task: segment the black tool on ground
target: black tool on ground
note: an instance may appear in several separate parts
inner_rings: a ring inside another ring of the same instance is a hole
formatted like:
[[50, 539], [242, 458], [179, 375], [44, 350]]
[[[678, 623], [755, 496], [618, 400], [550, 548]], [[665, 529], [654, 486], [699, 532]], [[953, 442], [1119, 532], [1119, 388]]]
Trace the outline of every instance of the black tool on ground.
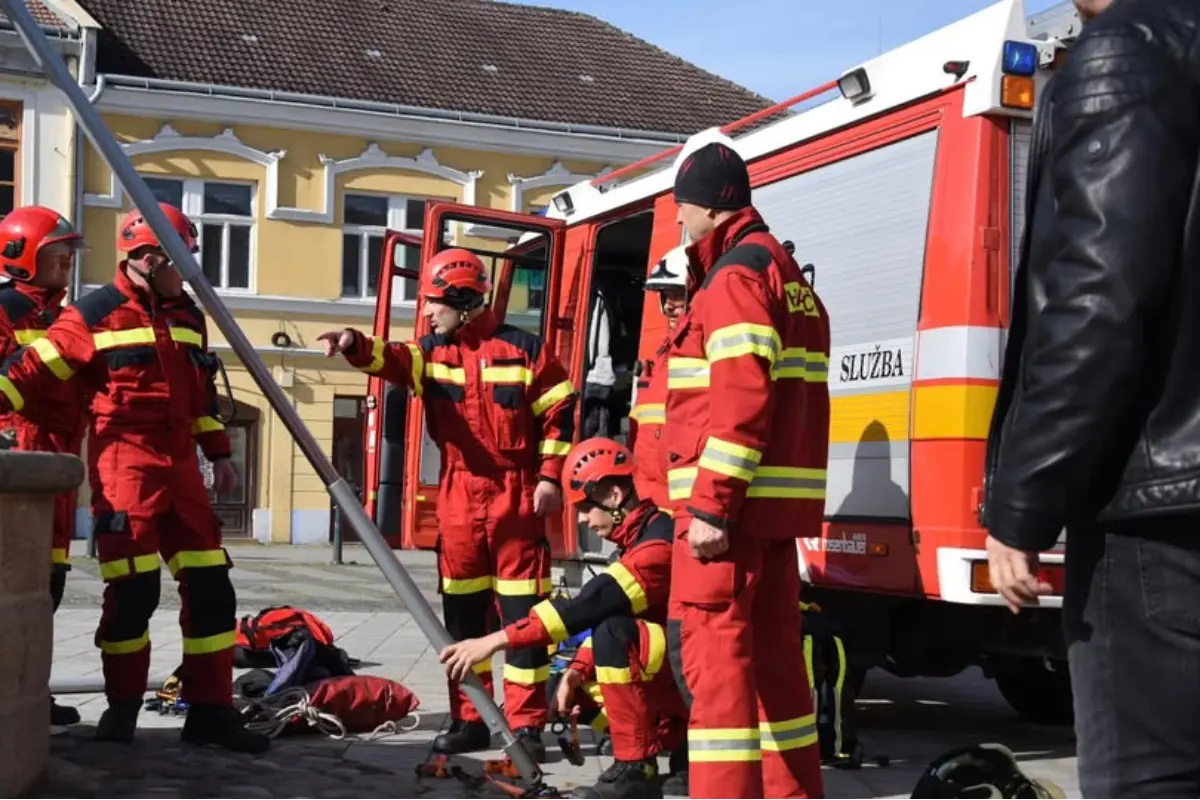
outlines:
[[[78, 123], [156, 235], [170, 259], [182, 273], [188, 285], [261, 391], [344, 515], [344, 521], [357, 536], [432, 646], [438, 652], [453, 643], [453, 639], [367, 514], [348, 482], [338, 473], [292, 403], [275, 380], [256, 349], [205, 276], [196, 256], [190, 252], [159, 206], [158, 201], [104, 121], [22, 0], [0, 0], [0, 10], [17, 30], [28, 51], [48, 79], [63, 94]], [[490, 730], [501, 739], [503, 751], [512, 758], [528, 785], [536, 789], [544, 785], [541, 769], [511, 730], [492, 697], [474, 673], [461, 684]]]

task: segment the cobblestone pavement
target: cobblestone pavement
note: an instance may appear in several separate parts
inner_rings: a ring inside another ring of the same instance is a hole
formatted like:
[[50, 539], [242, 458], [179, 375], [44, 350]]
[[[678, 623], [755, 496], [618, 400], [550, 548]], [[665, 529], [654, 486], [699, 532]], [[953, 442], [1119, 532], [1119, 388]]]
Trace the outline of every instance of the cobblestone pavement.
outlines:
[[[453, 779], [417, 779], [414, 769], [428, 758], [432, 737], [448, 724], [444, 678], [431, 648], [362, 548], [347, 547], [346, 566], [330, 566], [328, 548], [231, 547], [241, 615], [284, 602], [308, 608], [325, 619], [338, 636], [338, 644], [363, 662], [358, 671], [404, 682], [421, 701], [416, 729], [368, 741], [366, 735], [337, 742], [316, 734], [281, 737], [264, 757], [241, 756], [210, 748], [184, 747], [178, 739], [179, 719], [143, 712], [138, 740], [131, 746], [97, 743], [90, 738], [105, 702], [96, 694], [59, 695], [59, 702], [78, 706], [84, 722], [53, 739], [50, 776], [34, 797], [504, 797], [495, 787], [470, 788]], [[872, 755], [888, 755], [891, 766], [853, 771], [825, 770], [828, 797], [908, 797], [922, 768], [942, 751], [971, 742], [1000, 741], [1015, 751], [1030, 774], [1059, 784], [1070, 797], [1079, 797], [1070, 731], [1020, 723], [991, 684], [977, 670], [946, 680], [899, 680], [877, 670], [869, 676], [860, 705], [862, 737]], [[101, 586], [93, 563], [78, 558], [69, 577], [67, 602], [55, 618], [54, 681], [100, 681], [100, 660], [93, 639]], [[165, 677], [179, 661], [180, 642], [175, 613], [169, 610], [174, 591], [163, 591], [164, 607], [152, 623], [152, 677]], [[569, 766], [547, 734], [551, 763], [544, 765], [548, 783], [564, 791], [593, 782], [610, 760], [594, 754], [581, 731], [589, 757], [584, 767]], [[426, 553], [400, 553], [399, 557], [435, 607], [433, 562]], [[462, 757], [458, 761], [469, 773], [480, 774], [483, 759], [500, 756], [495, 752]]]

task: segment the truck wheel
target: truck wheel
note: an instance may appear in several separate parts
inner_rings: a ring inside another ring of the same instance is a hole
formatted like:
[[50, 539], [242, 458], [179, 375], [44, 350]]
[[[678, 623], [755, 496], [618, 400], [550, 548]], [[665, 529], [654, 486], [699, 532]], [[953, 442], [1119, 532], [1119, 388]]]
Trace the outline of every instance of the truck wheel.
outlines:
[[996, 670], [995, 677], [1000, 693], [1015, 711], [1028, 721], [1040, 724], [1068, 725], [1073, 723], [1073, 702], [1068, 668], [1066, 662], [1056, 662], [1054, 670], [1050, 670], [1040, 661], [1022, 661]]

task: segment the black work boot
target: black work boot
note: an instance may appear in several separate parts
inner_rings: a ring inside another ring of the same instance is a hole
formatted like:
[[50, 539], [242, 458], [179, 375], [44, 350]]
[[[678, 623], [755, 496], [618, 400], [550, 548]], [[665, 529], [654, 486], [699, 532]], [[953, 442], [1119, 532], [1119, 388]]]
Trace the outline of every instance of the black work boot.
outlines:
[[472, 752], [489, 749], [491, 745], [491, 734], [486, 724], [482, 721], [475, 721], [453, 720], [448, 731], [437, 736], [434, 741], [433, 750], [440, 753], [449, 754], [456, 754]]
[[670, 773], [664, 780], [662, 784], [662, 794], [666, 797], [688, 797], [688, 754], [686, 746], [672, 752], [669, 759], [669, 765]]
[[142, 699], [110, 701], [109, 707], [103, 712], [96, 728], [95, 739], [102, 741], [129, 743], [133, 738], [136, 731], [138, 715], [142, 707]]
[[73, 707], [58, 705], [52, 696], [50, 699], [50, 722], [51, 726], [67, 726], [79, 723], [81, 718], [78, 711]]
[[181, 732], [181, 739], [188, 744], [199, 745], [215, 745], [235, 752], [255, 754], [262, 753], [269, 749], [271, 740], [267, 735], [247, 730], [245, 718], [236, 710], [230, 706], [194, 704], [189, 707], [184, 725]]
[[542, 738], [542, 732], [540, 728], [534, 727], [522, 727], [514, 731], [517, 740], [537, 763], [545, 763], [547, 750]]
[[572, 796], [578, 798], [662, 798], [663, 794], [658, 782], [658, 772], [655, 759], [648, 759], [644, 761], [630, 762], [616, 761], [600, 775], [597, 783], [592, 786], [576, 790]]

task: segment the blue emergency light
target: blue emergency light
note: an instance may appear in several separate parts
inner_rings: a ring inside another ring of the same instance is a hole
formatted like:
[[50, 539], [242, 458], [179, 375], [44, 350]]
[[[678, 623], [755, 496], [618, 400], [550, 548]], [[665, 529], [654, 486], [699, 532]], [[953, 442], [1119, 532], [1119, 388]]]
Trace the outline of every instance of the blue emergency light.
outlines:
[[1007, 74], [1030, 77], [1036, 74], [1039, 58], [1039, 52], [1037, 46], [1030, 43], [1010, 40], [1005, 42], [1003, 50], [1002, 71]]

